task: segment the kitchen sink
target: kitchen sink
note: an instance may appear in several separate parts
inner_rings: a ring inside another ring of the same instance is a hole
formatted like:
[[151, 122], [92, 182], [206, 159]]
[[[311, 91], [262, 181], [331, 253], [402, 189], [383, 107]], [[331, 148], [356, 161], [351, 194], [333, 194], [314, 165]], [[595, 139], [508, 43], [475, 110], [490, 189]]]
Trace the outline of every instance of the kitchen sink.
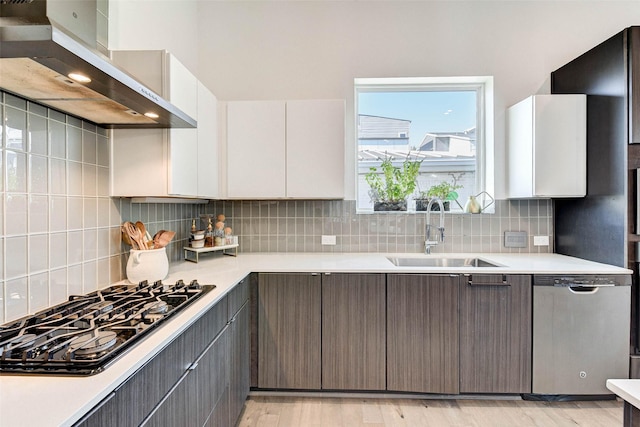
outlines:
[[498, 265], [479, 258], [450, 258], [404, 257], [387, 257], [394, 265], [401, 267], [498, 267]]

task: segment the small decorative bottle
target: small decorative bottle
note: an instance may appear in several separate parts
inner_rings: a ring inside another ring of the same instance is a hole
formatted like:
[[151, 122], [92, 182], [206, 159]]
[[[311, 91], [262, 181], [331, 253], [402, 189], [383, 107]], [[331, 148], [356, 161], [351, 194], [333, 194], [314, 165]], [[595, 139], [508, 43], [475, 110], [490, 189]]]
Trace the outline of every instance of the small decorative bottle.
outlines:
[[208, 219], [207, 231], [205, 237], [205, 247], [213, 247], [214, 245], [213, 228], [211, 220], [211, 218]]

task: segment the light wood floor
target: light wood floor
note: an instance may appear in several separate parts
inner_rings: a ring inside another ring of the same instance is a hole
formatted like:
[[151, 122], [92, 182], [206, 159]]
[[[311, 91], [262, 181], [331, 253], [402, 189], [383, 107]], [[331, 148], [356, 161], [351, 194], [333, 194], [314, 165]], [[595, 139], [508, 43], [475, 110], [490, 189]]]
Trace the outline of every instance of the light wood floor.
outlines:
[[274, 397], [252, 396], [247, 401], [238, 427], [257, 426], [261, 427], [342, 426], [348, 427], [363, 426], [370, 427], [389, 426], [416, 427], [420, 426], [493, 427], [524, 427], [528, 426], [545, 427], [564, 426], [579, 427], [609, 427], [622, 426], [623, 418], [623, 402], [614, 400], [605, 401], [555, 402], [537, 402], [518, 400], [445, 400], [344, 398]]

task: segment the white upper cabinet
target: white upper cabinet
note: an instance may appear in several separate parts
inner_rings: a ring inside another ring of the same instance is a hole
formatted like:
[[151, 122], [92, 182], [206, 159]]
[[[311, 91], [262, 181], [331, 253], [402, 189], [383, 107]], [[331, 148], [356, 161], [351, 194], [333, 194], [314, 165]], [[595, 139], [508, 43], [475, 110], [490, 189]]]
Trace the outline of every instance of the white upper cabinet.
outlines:
[[300, 101], [241, 101], [229, 102], [227, 108], [227, 197], [232, 198], [303, 198], [336, 199], [344, 198], [345, 109], [344, 100], [304, 100]]
[[286, 196], [285, 191], [286, 176], [285, 139], [285, 103], [281, 101], [239, 101], [227, 103], [227, 184], [228, 198], [282, 198]]
[[507, 194], [509, 198], [542, 198], [565, 197], [583, 197], [586, 193], [586, 95], [534, 95], [507, 109], [507, 154], [508, 158], [507, 169]]
[[296, 198], [316, 198], [339, 199], [344, 198], [345, 117], [345, 104], [343, 100], [303, 100], [299, 101], [286, 101], [286, 152], [287, 166], [286, 189], [287, 197]]
[[197, 120], [198, 124], [197, 131], [197, 194], [199, 198], [203, 198], [214, 199], [220, 197], [219, 184], [219, 170], [218, 166], [219, 158], [218, 132], [217, 117], [217, 98], [202, 83], [198, 82], [198, 111]]
[[[194, 75], [172, 55], [165, 51], [114, 51], [111, 56], [115, 62], [173, 104], [198, 121], [198, 129], [113, 129], [112, 134], [111, 196], [132, 197], [214, 197], [218, 195], [217, 182], [217, 150], [216, 101], [215, 96], [200, 84]], [[211, 162], [206, 169], [199, 168], [201, 149]], [[215, 181], [206, 181], [205, 177], [215, 176]], [[201, 182], [204, 188], [198, 190]], [[212, 190], [211, 185], [217, 186]]]

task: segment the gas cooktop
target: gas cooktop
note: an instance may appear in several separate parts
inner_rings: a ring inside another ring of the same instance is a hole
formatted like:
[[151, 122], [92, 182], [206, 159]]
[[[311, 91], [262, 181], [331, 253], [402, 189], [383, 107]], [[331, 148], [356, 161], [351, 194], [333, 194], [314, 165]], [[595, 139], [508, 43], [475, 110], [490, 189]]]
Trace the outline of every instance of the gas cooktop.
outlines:
[[201, 285], [195, 280], [188, 284], [180, 280], [172, 285], [166, 285], [159, 281], [151, 284], [144, 280], [137, 285], [116, 285], [81, 296], [71, 296], [68, 301], [30, 316], [0, 326], [0, 373], [31, 374], [93, 375], [103, 370], [120, 355], [163, 322], [201, 296], [215, 288], [215, 285]]

